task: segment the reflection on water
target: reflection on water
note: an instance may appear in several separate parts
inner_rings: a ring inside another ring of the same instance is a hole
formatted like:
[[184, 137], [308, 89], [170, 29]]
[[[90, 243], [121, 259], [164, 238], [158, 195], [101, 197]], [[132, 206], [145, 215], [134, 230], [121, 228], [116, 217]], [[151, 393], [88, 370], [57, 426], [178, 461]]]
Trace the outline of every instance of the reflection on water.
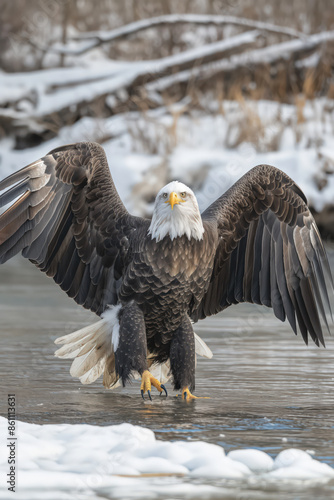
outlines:
[[[327, 336], [327, 349], [304, 345], [300, 336], [295, 337], [288, 325], [279, 322], [267, 308], [244, 305], [231, 308], [218, 317], [209, 318], [195, 326], [196, 332], [204, 338], [214, 353], [213, 360], [199, 359], [196, 374], [196, 395], [209, 395], [211, 399], [200, 399], [187, 404], [176, 398], [170, 387], [168, 399], [154, 394], [153, 402], [140, 398], [139, 381], [126, 388], [107, 392], [99, 381], [89, 386], [83, 386], [69, 375], [70, 362], [54, 357], [54, 339], [96, 320], [94, 315], [77, 306], [50, 280], [22, 258], [18, 258], [0, 267], [1, 342], [0, 367], [2, 394], [0, 405], [0, 413], [6, 415], [6, 392], [15, 393], [17, 397], [17, 413], [20, 420], [37, 423], [85, 423], [105, 425], [127, 422], [152, 428], [160, 439], [201, 439], [222, 445], [227, 450], [242, 447], [257, 447], [274, 455], [285, 448], [295, 447], [314, 451], [316, 457], [334, 466], [334, 415], [333, 398], [334, 376], [334, 356], [333, 339]], [[334, 484], [316, 488], [317, 498], [334, 496]], [[334, 269], [334, 247], [328, 249]], [[297, 498], [309, 498], [301, 493]]]

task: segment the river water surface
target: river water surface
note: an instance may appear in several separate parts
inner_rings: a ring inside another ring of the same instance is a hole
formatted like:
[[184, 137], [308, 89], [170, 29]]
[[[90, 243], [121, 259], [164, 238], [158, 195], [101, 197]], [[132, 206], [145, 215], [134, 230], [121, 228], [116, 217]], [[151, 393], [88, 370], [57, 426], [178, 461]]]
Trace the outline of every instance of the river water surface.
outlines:
[[[22, 258], [16, 258], [0, 268], [1, 349], [0, 356], [1, 397], [0, 414], [7, 415], [7, 393], [15, 393], [17, 400], [17, 418], [23, 421], [37, 423], [82, 423], [109, 425], [125, 422], [147, 427], [154, 430], [158, 439], [198, 439], [222, 445], [226, 451], [238, 448], [259, 448], [274, 456], [285, 448], [298, 448], [312, 451], [315, 458], [334, 466], [334, 341], [327, 335], [327, 349], [310, 345], [306, 348], [300, 336], [295, 336], [288, 325], [277, 320], [268, 308], [248, 305], [233, 306], [222, 314], [195, 325], [195, 330], [207, 343], [215, 355], [211, 360], [199, 358], [196, 373], [196, 395], [211, 397], [186, 403], [177, 398], [169, 385], [169, 398], [160, 397], [153, 391], [153, 401], [143, 401], [140, 396], [140, 384], [137, 380], [131, 386], [110, 391], [104, 389], [100, 381], [88, 386], [83, 386], [69, 375], [70, 361], [53, 357], [56, 347], [53, 342], [58, 337], [76, 330], [89, 323], [96, 321], [96, 316], [84, 310], [69, 299], [55, 284]], [[302, 483], [291, 488], [283, 483], [279, 487], [251, 486], [236, 488], [234, 484], [225, 498], [288, 498], [319, 498], [334, 498], [334, 483], [306, 487]], [[334, 246], [328, 248], [332, 269], [334, 269]]]

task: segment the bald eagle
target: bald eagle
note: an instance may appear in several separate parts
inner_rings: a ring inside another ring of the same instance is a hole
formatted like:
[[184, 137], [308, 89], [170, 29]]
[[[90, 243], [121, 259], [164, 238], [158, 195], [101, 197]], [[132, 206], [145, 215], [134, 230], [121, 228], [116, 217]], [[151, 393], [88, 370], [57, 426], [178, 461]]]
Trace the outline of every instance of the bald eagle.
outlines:
[[233, 304], [248, 302], [272, 307], [277, 318], [283, 321], [287, 318], [293, 331], [297, 334], [297, 325], [306, 344], [309, 335], [316, 344], [324, 344], [320, 315], [327, 326], [325, 306], [330, 307], [325, 275], [333, 282], [325, 250], [303, 192], [285, 173], [269, 165], [255, 166], [201, 214], [193, 190], [180, 182], [174, 181], [162, 188], [157, 195], [151, 220], [133, 216], [125, 208], [114, 185], [103, 148], [95, 143], [83, 142], [55, 149], [42, 158], [4, 179], [0, 184], [0, 206], [11, 205], [0, 217], [0, 264], [5, 262], [19, 252], [55, 281], [76, 302], [102, 318], [96, 323], [55, 341], [62, 346], [55, 355], [74, 359], [70, 373], [85, 383], [91, 383], [103, 374], [103, 384], [109, 388], [136, 376], [141, 378], [141, 395], [147, 393], [150, 400], [152, 385], [161, 393], [168, 393], [163, 383], [170, 375], [176, 390], [181, 389], [182, 398], [194, 399], [196, 352], [210, 357], [211, 352], [204, 342], [194, 335], [192, 323], [223, 310]]

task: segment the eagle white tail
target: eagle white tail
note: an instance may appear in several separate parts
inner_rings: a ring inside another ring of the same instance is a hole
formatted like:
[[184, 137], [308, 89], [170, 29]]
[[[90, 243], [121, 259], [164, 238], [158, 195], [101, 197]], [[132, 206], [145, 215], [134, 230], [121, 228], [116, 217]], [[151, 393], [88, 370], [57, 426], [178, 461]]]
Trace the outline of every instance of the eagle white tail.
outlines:
[[[60, 337], [55, 340], [55, 344], [63, 344], [61, 348], [56, 351], [55, 356], [63, 358], [74, 358], [70, 370], [70, 374], [75, 378], [79, 378], [82, 384], [91, 384], [103, 374], [103, 385], [107, 388], [117, 388], [120, 384], [119, 379], [115, 369], [115, 351], [117, 350], [119, 337], [119, 326], [118, 315], [122, 306], [118, 305], [110, 308], [103, 313], [100, 321], [79, 330], [66, 336]], [[160, 364], [152, 364], [152, 357], [149, 353], [148, 358], [148, 362], [152, 375], [162, 383], [167, 382], [171, 377], [169, 359], [166, 363]], [[208, 358], [212, 358], [212, 352], [202, 339], [195, 332], [195, 346], [196, 354]], [[135, 373], [133, 378], [139, 378], [139, 374]]]
[[120, 385], [118, 379], [115, 368], [114, 345], [117, 350], [119, 328], [118, 315], [121, 305], [117, 305], [107, 310], [103, 313], [101, 320], [93, 324], [83, 328], [71, 334], [59, 338], [55, 340], [55, 344], [65, 344], [55, 352], [56, 356], [64, 358], [74, 358], [70, 371], [71, 376], [78, 378], [84, 384], [91, 384], [103, 374], [103, 385], [107, 388], [111, 388]]

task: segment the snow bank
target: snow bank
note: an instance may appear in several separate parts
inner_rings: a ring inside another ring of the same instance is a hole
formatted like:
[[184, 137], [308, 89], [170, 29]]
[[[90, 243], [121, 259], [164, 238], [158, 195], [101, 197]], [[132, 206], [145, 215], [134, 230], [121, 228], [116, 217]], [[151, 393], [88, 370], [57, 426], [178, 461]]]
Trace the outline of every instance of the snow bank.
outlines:
[[[125, 423], [118, 425], [102, 427], [82, 424], [40, 425], [17, 422], [18, 463], [17, 480], [18, 488], [14, 498], [22, 499], [73, 498], [90, 498], [93, 493], [116, 499], [125, 495], [128, 498], [138, 497], [145, 493], [149, 497], [168, 491], [170, 496], [179, 498], [187, 496], [198, 497], [218, 494], [219, 488], [229, 480], [229, 487], [250, 481], [253, 486], [258, 479], [262, 485], [268, 481], [317, 480], [326, 481], [334, 478], [334, 469], [326, 464], [313, 459], [308, 453], [297, 449], [284, 450], [274, 460], [263, 451], [252, 449], [232, 451], [226, 456], [222, 447], [201, 441], [158, 441], [151, 430]], [[0, 467], [3, 472], [8, 468], [6, 446], [0, 448]], [[7, 436], [7, 420], [0, 416], [0, 432], [2, 436]], [[7, 492], [2, 489], [0, 493], [0, 499], [8, 498]], [[207, 481], [215, 479], [215, 486], [209, 486]], [[58, 496], [52, 496], [52, 492], [56, 492]]]

